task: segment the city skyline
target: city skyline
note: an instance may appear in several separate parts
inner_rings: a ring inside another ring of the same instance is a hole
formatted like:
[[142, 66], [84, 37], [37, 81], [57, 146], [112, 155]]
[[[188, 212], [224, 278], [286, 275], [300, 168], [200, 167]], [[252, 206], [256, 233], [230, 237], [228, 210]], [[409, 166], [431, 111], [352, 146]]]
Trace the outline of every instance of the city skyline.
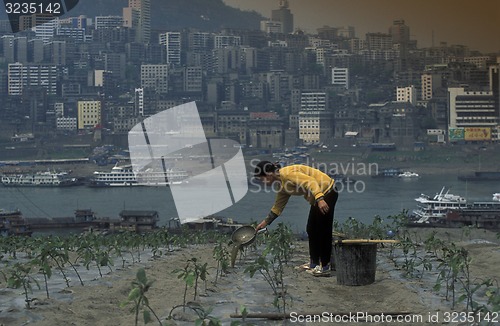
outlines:
[[[441, 42], [445, 42], [449, 45], [455, 44], [466, 45], [472, 50], [476, 50], [486, 53], [500, 52], [500, 26], [498, 22], [500, 18], [500, 1], [478, 0], [473, 2], [461, 1], [457, 7], [457, 1], [451, 0], [442, 0], [432, 1], [428, 0], [416, 1], [381, 0], [372, 1], [360, 0], [313, 0], [307, 1], [289, 0], [290, 8], [295, 20], [295, 28], [299, 28], [309, 33], [315, 33], [317, 28], [327, 25], [334, 27], [350, 25], [355, 27], [357, 37], [362, 38], [368, 32], [379, 32], [386, 33], [393, 20], [403, 19], [410, 28], [411, 38], [418, 41], [418, 47], [430, 47], [434, 37], [434, 45], [438, 46]], [[254, 10], [266, 17], [271, 17], [271, 10], [278, 8], [279, 0], [222, 0], [228, 5], [245, 10]]]

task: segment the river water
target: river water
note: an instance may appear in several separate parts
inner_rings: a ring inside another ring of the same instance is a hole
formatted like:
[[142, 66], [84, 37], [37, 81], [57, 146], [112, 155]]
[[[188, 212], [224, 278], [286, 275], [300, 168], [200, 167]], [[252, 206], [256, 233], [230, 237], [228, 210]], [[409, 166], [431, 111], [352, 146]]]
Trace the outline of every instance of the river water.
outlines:
[[[74, 209], [92, 209], [98, 217], [117, 217], [121, 210], [155, 210], [159, 212], [161, 225], [167, 225], [169, 220], [177, 216], [175, 205], [169, 187], [139, 187], [93, 188], [80, 186], [64, 188], [22, 188], [0, 187], [0, 209], [19, 209], [25, 217], [63, 217], [74, 216]], [[365, 223], [370, 223], [374, 216], [379, 215], [383, 217], [396, 214], [405, 209], [412, 210], [415, 206], [414, 198], [422, 193], [433, 195], [441, 191], [443, 187], [449, 188], [451, 193], [465, 197], [470, 201], [479, 200], [490, 201], [493, 193], [500, 192], [500, 184], [496, 181], [484, 181], [466, 182], [458, 180], [456, 175], [424, 175], [417, 179], [381, 178], [372, 178], [368, 176], [355, 177], [357, 182], [345, 185], [339, 184], [339, 198], [335, 211], [335, 218], [342, 222], [349, 217], [354, 217]], [[262, 220], [267, 214], [273, 203], [275, 193], [252, 185], [243, 199], [231, 207], [221, 211], [217, 215], [231, 218], [242, 223]], [[304, 198], [293, 196], [282, 214], [277, 221], [289, 222], [295, 232], [302, 233], [305, 229], [309, 206]], [[193, 205], [196, 205], [196, 198], [193, 198]], [[206, 194], [210, 193], [209, 186]]]

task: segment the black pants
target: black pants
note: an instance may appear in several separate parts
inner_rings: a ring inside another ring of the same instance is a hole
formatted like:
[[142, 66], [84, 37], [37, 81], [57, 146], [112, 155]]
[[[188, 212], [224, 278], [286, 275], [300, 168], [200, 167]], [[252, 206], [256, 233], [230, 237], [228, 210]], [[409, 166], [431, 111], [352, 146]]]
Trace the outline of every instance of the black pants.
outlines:
[[330, 263], [332, 250], [332, 237], [333, 225], [334, 211], [338, 196], [336, 189], [333, 189], [323, 197], [329, 207], [329, 211], [325, 214], [322, 213], [316, 205], [312, 206], [310, 210], [306, 229], [309, 241], [309, 250], [311, 263], [318, 265], [320, 262], [324, 267]]

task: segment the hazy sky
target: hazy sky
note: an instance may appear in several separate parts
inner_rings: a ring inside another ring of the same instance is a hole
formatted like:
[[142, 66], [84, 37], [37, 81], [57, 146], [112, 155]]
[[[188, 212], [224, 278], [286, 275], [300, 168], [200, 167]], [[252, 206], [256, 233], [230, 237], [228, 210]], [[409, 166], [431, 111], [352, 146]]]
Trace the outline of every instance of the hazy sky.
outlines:
[[[393, 20], [403, 19], [410, 28], [411, 38], [418, 40], [418, 47], [432, 46], [432, 31], [434, 31], [434, 44], [438, 45], [442, 41], [452, 44], [460, 44], [469, 46], [473, 50], [478, 50], [484, 52], [500, 52], [500, 0], [289, 0], [291, 10], [294, 15], [295, 28], [299, 28], [312, 33], [316, 32], [316, 28], [326, 25], [334, 27], [349, 25], [355, 27], [357, 37], [364, 38], [366, 32], [382, 32], [386, 33]], [[246, 10], [254, 10], [269, 18], [272, 10], [278, 8], [279, 0], [223, 0], [226, 4]]]

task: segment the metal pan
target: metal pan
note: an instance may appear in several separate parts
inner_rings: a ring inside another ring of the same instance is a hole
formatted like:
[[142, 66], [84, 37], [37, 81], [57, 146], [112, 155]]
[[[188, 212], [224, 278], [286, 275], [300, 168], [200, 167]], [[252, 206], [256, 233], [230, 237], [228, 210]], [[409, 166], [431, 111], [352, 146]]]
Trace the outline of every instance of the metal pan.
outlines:
[[255, 238], [257, 234], [258, 233], [266, 231], [266, 229], [262, 229], [257, 232], [256, 231], [254, 227], [250, 225], [244, 225], [235, 230], [232, 234], [231, 237], [232, 242], [241, 246], [245, 246], [249, 245], [254, 242]]

